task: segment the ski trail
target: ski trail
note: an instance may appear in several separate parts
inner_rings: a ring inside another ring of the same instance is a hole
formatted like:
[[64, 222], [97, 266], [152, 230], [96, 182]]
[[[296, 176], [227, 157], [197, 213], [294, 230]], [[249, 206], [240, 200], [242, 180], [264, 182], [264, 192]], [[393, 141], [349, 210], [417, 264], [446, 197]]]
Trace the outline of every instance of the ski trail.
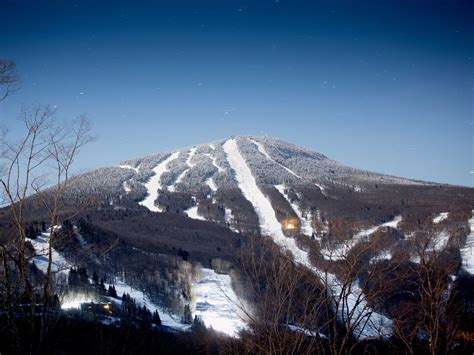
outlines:
[[134, 167], [130, 165], [119, 165], [118, 167], [120, 168], [134, 170], [137, 174], [139, 173], [140, 165], [138, 167]]
[[298, 248], [294, 239], [286, 237], [282, 231], [281, 225], [277, 219], [272, 206], [270, 202], [258, 187], [255, 179], [250, 169], [238, 149], [235, 139], [231, 139], [226, 141], [223, 147], [225, 153], [228, 161], [231, 167], [234, 171], [238, 186], [244, 196], [254, 207], [259, 219], [260, 227], [262, 234], [270, 236], [274, 242], [292, 253], [296, 261], [313, 270], [314, 269], [309, 260], [307, 252]]
[[217, 186], [214, 181], [212, 177], [207, 179], [206, 179], [205, 183], [208, 185], [212, 192], [216, 192], [217, 190]]
[[219, 173], [221, 173], [225, 171], [225, 169], [224, 169], [218, 165], [216, 161], [217, 161], [217, 158], [214, 157], [210, 154], [207, 153], [203, 155], [207, 156], [207, 157], [212, 160], [212, 165], [216, 167]]
[[177, 185], [177, 184], [182, 183], [181, 182], [190, 169], [196, 165], [192, 164], [191, 161], [196, 152], [197, 148], [193, 147], [194, 148], [191, 148], [188, 154], [188, 157], [186, 161], [186, 165], [189, 167], [181, 173], [173, 184], [174, 185], [168, 186], [168, 190], [172, 192], [174, 192]]
[[244, 159], [239, 151], [235, 139], [229, 139], [223, 146], [228, 161], [235, 174], [239, 189], [241, 190], [245, 198], [251, 202], [259, 218], [260, 226], [263, 233], [269, 235], [274, 241], [274, 242], [292, 253], [296, 262], [306, 267], [317, 275], [321, 280], [325, 280], [333, 295], [334, 301], [340, 304], [342, 301], [346, 306], [347, 314], [356, 313], [360, 313], [362, 317], [368, 319], [369, 326], [366, 330], [356, 329], [354, 335], [361, 338], [380, 335], [379, 329], [375, 329], [378, 323], [384, 323], [384, 328], [386, 333], [391, 333], [391, 321], [383, 315], [373, 311], [368, 307], [362, 292], [357, 282], [354, 282], [352, 287], [348, 296], [341, 299], [340, 295], [343, 290], [341, 283], [334, 274], [324, 272], [316, 268], [311, 264], [307, 253], [298, 248], [294, 239], [285, 237], [282, 231], [281, 226], [269, 201], [257, 186], [256, 181]]
[[298, 205], [290, 201], [289, 197], [285, 192], [285, 186], [283, 185], [275, 185], [275, 187], [287, 201], [290, 205], [295, 213], [297, 215], [301, 222], [301, 230], [303, 234], [310, 237], [313, 236], [314, 230], [311, 224], [311, 213], [307, 213], [304, 217], [303, 212]]
[[198, 214], [198, 206], [194, 206], [184, 211], [185, 214], [189, 217], [193, 219], [200, 220], [206, 220], [206, 219]]
[[254, 140], [250, 138], [248, 138], [257, 148], [261, 154], [262, 154], [269, 160], [278, 165], [294, 176], [300, 179], [302, 179], [303, 178], [290, 169], [274, 160], [268, 153], [264, 147], [261, 143]]
[[[267, 159], [276, 164], [285, 170], [292, 175], [301, 180], [304, 180], [301, 176], [297, 174], [292, 170], [280, 163], [274, 160], [268, 153], [265, 148], [261, 143], [254, 140], [250, 138], [247, 139], [252, 142], [257, 148], [260, 153], [264, 155]], [[322, 185], [315, 183], [313, 184], [318, 187], [323, 195], [325, 195], [325, 189]]]
[[474, 246], [474, 211], [473, 209], [471, 219], [469, 219], [470, 233], [467, 237], [464, 247], [461, 249], [462, 263], [464, 269], [471, 274], [474, 274], [474, 254], [473, 250]]
[[147, 208], [151, 211], [156, 212], [162, 212], [162, 208], [155, 206], [154, 202], [158, 197], [158, 190], [162, 189], [161, 182], [161, 177], [164, 173], [168, 171], [167, 168], [168, 163], [178, 158], [180, 152], [175, 152], [156, 166], [152, 171], [156, 174], [149, 179], [145, 186], [147, 190], [147, 195], [145, 199], [138, 203]]

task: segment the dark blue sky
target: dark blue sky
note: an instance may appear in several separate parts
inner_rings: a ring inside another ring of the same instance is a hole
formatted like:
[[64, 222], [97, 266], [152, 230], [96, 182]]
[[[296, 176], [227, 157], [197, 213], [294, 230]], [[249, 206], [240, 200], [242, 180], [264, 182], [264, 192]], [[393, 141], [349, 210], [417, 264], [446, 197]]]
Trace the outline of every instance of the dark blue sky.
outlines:
[[299, 1], [295, 0], [211, 1], [45, 1], [0, 0], [0, 57], [16, 60], [22, 76], [22, 89], [0, 104], [0, 121], [13, 127], [21, 104], [46, 103], [58, 106], [60, 116], [66, 117], [86, 113], [91, 119], [99, 140], [84, 151], [77, 163], [78, 170], [114, 164], [121, 160], [240, 134], [263, 134], [278, 137], [315, 150], [350, 166], [413, 178], [474, 186], [473, 135], [473, 78], [474, 1]]

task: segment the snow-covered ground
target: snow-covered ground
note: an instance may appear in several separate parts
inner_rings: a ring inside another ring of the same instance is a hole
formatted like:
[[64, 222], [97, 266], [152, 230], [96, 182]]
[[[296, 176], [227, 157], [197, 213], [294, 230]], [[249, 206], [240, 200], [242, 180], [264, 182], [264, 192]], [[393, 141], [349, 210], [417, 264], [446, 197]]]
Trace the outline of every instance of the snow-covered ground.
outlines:
[[465, 270], [471, 274], [474, 274], [474, 211], [472, 211], [472, 216], [470, 220], [469, 218], [470, 233], [467, 237], [464, 247], [461, 249], [462, 263]]
[[202, 154], [204, 155], [211, 159], [213, 166], [217, 169], [220, 174], [226, 170], [224, 169], [217, 164], [217, 158], [213, 156], [210, 154]]
[[327, 273], [323, 276], [331, 290], [334, 301], [337, 306], [339, 319], [350, 320], [350, 324], [355, 328], [353, 333], [356, 338], [361, 339], [384, 337], [389, 337], [392, 333], [393, 322], [385, 316], [372, 310], [367, 304], [365, 297], [357, 281], [354, 282], [348, 287], [340, 282], [335, 275]]
[[194, 312], [204, 323], [208, 327], [212, 327], [214, 330], [222, 332], [231, 336], [236, 336], [238, 331], [246, 327], [245, 323], [239, 315], [240, 305], [237, 297], [231, 286], [231, 279], [229, 275], [217, 274], [214, 270], [203, 268], [199, 279], [192, 286]]
[[140, 165], [138, 167], [134, 167], [130, 165], [119, 165], [118, 167], [120, 168], [134, 170], [137, 174], [139, 173]]
[[208, 178], [207, 178], [205, 182], [208, 185], [212, 192], [216, 192], [217, 190], [217, 186], [214, 181], [212, 177]]
[[[47, 272], [49, 253], [49, 248], [50, 228], [48, 231], [41, 234], [34, 239], [29, 239], [33, 246], [35, 250], [36, 256], [32, 260], [35, 264], [43, 273]], [[71, 265], [66, 259], [53, 248], [52, 249], [52, 262], [51, 269], [53, 273], [68, 273]]]
[[184, 211], [185, 214], [189, 217], [193, 219], [201, 220], [205, 220], [205, 218], [199, 215], [197, 211], [198, 210], [198, 206], [194, 206]]
[[117, 279], [111, 284], [105, 284], [107, 289], [112, 284], [115, 288], [119, 297], [123, 297], [122, 296], [124, 292], [130, 295], [138, 304], [147, 308], [153, 313], [154, 311], [158, 311], [162, 324], [163, 325], [172, 328], [180, 330], [184, 330], [190, 327], [189, 325], [183, 324], [178, 316], [172, 314], [166, 311], [162, 308], [153, 303], [148, 296], [141, 291], [137, 289], [132, 287], [121, 280]]
[[333, 261], [340, 260], [346, 257], [352, 248], [356, 245], [361, 241], [365, 239], [380, 229], [386, 227], [397, 228], [402, 220], [402, 216], [396, 216], [393, 220], [370, 228], [361, 230], [351, 239], [340, 243], [341, 244], [331, 246], [330, 248], [325, 248], [321, 249], [321, 253], [326, 260]]
[[[246, 198], [252, 203], [259, 218], [260, 226], [262, 233], [269, 235], [275, 242], [275, 243], [288, 250], [293, 254], [295, 261], [305, 266], [325, 281], [332, 291], [335, 303], [340, 305], [344, 304], [346, 307], [338, 307], [341, 311], [341, 317], [350, 314], [360, 315], [351, 319], [362, 319], [366, 320], [356, 330], [354, 335], [360, 338], [365, 338], [391, 335], [391, 321], [386, 317], [374, 311], [368, 307], [363, 294], [357, 282], [354, 282], [350, 291], [344, 294], [348, 297], [339, 298], [342, 292], [342, 286], [335, 275], [328, 273], [324, 273], [313, 266], [310, 262], [307, 253], [298, 248], [294, 239], [285, 237], [271, 204], [258, 187], [249, 167], [240, 153], [234, 138], [226, 141], [223, 147], [230, 165], [234, 172], [239, 187]], [[361, 232], [357, 235], [361, 236], [372, 233], [384, 226], [396, 227], [402, 218], [398, 217], [394, 220]]]
[[239, 233], [239, 229], [238, 231], [234, 226], [233, 228], [233, 223], [234, 217], [232, 213], [232, 210], [228, 208], [225, 208], [225, 214], [224, 216], [226, 224], [228, 225], [231, 230], [237, 233]]
[[311, 237], [314, 232], [312, 225], [312, 217], [310, 212], [303, 212], [299, 206], [293, 202], [290, 201], [289, 196], [285, 192], [285, 185], [275, 185], [275, 187], [288, 202], [291, 206], [293, 210], [298, 217], [301, 222], [301, 232], [307, 236]]
[[168, 190], [172, 192], [174, 192], [176, 188], [176, 185], [180, 183], [184, 178], [191, 168], [195, 166], [191, 161], [196, 152], [197, 148], [196, 147], [192, 147], [189, 151], [188, 156], [186, 161], [186, 165], [189, 167], [181, 173], [176, 180], [172, 185], [168, 186]]
[[439, 224], [441, 222], [445, 220], [449, 217], [449, 212], [443, 212], [433, 218], [432, 222], [435, 224]]
[[250, 138], [248, 138], [257, 148], [260, 153], [262, 154], [269, 160], [283, 168], [285, 170], [292, 175], [300, 179], [302, 179], [301, 176], [300, 176], [293, 171], [287, 167], [279, 163], [272, 158], [268, 153], [265, 148], [261, 143], [254, 140]]
[[277, 219], [273, 208], [270, 202], [265, 196], [259, 188], [253, 175], [245, 160], [242, 156], [238, 149], [237, 142], [233, 139], [229, 139], [224, 143], [223, 148], [230, 166], [234, 171], [238, 186], [244, 196], [253, 206], [258, 216], [260, 227], [262, 234], [269, 236], [274, 240], [274, 242], [292, 253], [295, 260], [309, 268], [314, 269], [309, 260], [307, 252], [299, 249], [293, 238], [288, 238], [283, 234], [281, 225]]
[[178, 158], [180, 152], [174, 152], [174, 153], [157, 165], [152, 171], [156, 174], [151, 177], [147, 183], [144, 185], [147, 190], [147, 195], [145, 199], [138, 203], [147, 208], [151, 211], [156, 212], [162, 212], [162, 209], [154, 204], [155, 201], [158, 197], [158, 190], [162, 189], [161, 180], [161, 176], [167, 171], [167, 167], [168, 163]]

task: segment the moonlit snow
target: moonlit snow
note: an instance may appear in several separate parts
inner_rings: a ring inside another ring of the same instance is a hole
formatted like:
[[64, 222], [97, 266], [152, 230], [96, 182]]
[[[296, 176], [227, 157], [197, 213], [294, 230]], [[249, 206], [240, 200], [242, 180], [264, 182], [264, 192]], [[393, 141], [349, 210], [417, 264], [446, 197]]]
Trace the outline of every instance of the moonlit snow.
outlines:
[[193, 147], [194, 148], [191, 148], [188, 154], [188, 157], [186, 161], [186, 165], [189, 167], [181, 173], [173, 184], [174, 185], [168, 186], [168, 190], [172, 192], [174, 192], [176, 188], [177, 184], [181, 183], [181, 182], [184, 178], [191, 168], [195, 166], [192, 162], [191, 164], [192, 159], [196, 152], [197, 148]]
[[214, 330], [219, 331], [231, 336], [236, 336], [239, 330], [245, 328], [245, 324], [239, 315], [240, 305], [237, 297], [231, 286], [231, 279], [229, 275], [225, 275], [217, 274], [214, 270], [203, 268], [198, 281], [192, 284], [192, 290], [194, 302], [194, 314], [200, 318], [207, 327], [212, 327]]
[[255, 179], [250, 169], [238, 149], [235, 139], [231, 139], [226, 141], [223, 147], [225, 153], [228, 161], [231, 167], [234, 171], [238, 186], [244, 196], [253, 206], [258, 216], [262, 234], [270, 236], [276, 243], [287, 250], [291, 251], [296, 261], [312, 269], [313, 269], [308, 257], [307, 253], [298, 248], [294, 239], [286, 237], [282, 231], [281, 225], [277, 219], [272, 206], [270, 202], [258, 187]]
[[464, 269], [471, 274], [474, 274], [474, 211], [473, 209], [471, 219], [469, 219], [470, 233], [467, 237], [464, 247], [461, 249], [462, 263]]
[[275, 187], [287, 201], [291, 206], [293, 210], [298, 217], [301, 222], [301, 230], [304, 235], [311, 237], [314, 232], [312, 225], [312, 217], [310, 212], [303, 213], [300, 207], [295, 203], [291, 202], [288, 196], [285, 192], [285, 185], [275, 185]]
[[[46, 232], [42, 233], [34, 239], [29, 239], [33, 246], [34, 247], [36, 256], [32, 260], [35, 264], [43, 273], [47, 272], [48, 265], [49, 251], [49, 247], [50, 229]], [[66, 259], [53, 248], [52, 249], [52, 260], [51, 269], [53, 273], [68, 273], [71, 265]]]
[[154, 174], [145, 185], [148, 193], [146, 198], [142, 201], [138, 203], [147, 208], [151, 211], [156, 212], [162, 212], [161, 208], [155, 205], [155, 201], [158, 197], [158, 190], [162, 189], [161, 182], [161, 176], [167, 171], [167, 167], [168, 163], [178, 158], [180, 152], [175, 152], [156, 166], [153, 170]]

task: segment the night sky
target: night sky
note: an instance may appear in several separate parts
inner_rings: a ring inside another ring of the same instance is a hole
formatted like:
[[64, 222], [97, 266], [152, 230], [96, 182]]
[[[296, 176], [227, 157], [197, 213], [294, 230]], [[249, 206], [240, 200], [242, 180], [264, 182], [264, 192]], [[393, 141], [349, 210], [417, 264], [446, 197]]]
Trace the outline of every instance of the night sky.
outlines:
[[85, 149], [77, 162], [77, 171], [115, 164], [122, 160], [241, 134], [270, 135], [318, 151], [349, 166], [417, 179], [474, 186], [473, 131], [473, 81], [474, 1], [300, 1], [296, 0], [210, 1], [84, 1], [0, 0], [0, 58], [16, 60], [22, 79], [22, 88], [0, 104], [0, 121], [14, 129], [21, 104], [45, 103], [58, 106], [60, 117], [72, 117], [85, 112], [92, 121], [99, 140]]

